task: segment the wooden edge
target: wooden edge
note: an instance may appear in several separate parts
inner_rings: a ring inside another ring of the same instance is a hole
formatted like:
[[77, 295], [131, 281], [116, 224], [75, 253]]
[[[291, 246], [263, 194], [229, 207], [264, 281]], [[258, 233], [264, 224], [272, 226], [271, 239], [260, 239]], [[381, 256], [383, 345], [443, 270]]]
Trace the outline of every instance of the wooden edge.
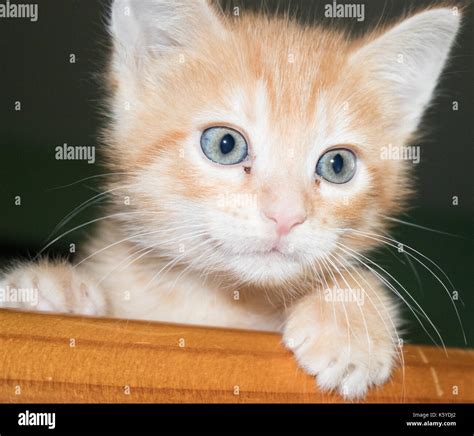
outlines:
[[[299, 369], [291, 353], [282, 346], [280, 335], [271, 333], [207, 328], [114, 319], [100, 319], [18, 312], [3, 310], [0, 314], [0, 403], [170, 403], [332, 403], [343, 402], [339, 395], [321, 392], [317, 389], [314, 379]], [[472, 391], [474, 350], [448, 349], [448, 358], [442, 349], [424, 346], [405, 345], [403, 349], [405, 367], [396, 370], [391, 380], [384, 386], [371, 390], [365, 401], [382, 403], [455, 402], [473, 402], [474, 396]]]

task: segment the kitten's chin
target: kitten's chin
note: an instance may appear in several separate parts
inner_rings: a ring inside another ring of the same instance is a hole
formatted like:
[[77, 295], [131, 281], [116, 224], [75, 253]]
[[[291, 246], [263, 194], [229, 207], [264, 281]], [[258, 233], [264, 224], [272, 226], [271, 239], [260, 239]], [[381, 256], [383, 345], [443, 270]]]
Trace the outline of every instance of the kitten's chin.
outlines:
[[295, 259], [289, 257], [277, 252], [271, 252], [263, 254], [249, 254], [237, 256], [226, 263], [226, 269], [239, 280], [251, 284], [269, 286], [273, 285], [277, 286], [296, 278], [303, 273], [303, 265]]

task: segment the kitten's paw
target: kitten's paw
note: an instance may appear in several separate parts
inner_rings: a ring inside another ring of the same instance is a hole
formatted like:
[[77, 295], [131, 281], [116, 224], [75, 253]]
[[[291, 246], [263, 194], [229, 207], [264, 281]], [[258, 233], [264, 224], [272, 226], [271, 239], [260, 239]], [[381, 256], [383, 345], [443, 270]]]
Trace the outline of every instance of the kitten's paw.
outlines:
[[54, 263], [42, 261], [34, 264], [27, 264], [9, 271], [6, 275], [0, 276], [0, 308], [10, 308], [27, 311], [52, 312], [100, 316], [106, 314], [106, 303], [101, 290], [79, 272], [75, 271], [67, 262]]
[[283, 341], [286, 346], [293, 351], [300, 366], [310, 374], [316, 376], [318, 386], [324, 391], [336, 391], [347, 400], [357, 400], [363, 398], [370, 387], [383, 384], [389, 379], [397, 356], [397, 351], [389, 328], [384, 330], [384, 325], [367, 325], [367, 331], [363, 324], [355, 323], [351, 326], [352, 330], [348, 329], [346, 322], [340, 319], [338, 324], [331, 319], [317, 319], [317, 308], [300, 305], [289, 317], [284, 330]]

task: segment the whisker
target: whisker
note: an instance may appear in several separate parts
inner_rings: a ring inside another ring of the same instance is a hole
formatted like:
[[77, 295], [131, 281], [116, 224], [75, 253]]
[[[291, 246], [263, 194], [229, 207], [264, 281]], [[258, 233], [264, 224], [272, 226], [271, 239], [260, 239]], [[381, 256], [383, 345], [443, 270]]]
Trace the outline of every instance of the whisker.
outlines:
[[[187, 253], [183, 253], [179, 256], [173, 259], [169, 262], [157, 272], [147, 284], [144, 289], [144, 291], [148, 290], [149, 288], [152, 284], [165, 270], [168, 271], [181, 260], [191, 251], [193, 251], [203, 246], [204, 245], [210, 243], [206, 240], [191, 248]], [[191, 238], [186, 238], [189, 239]]]
[[[351, 337], [350, 333], [352, 332], [354, 335], [354, 333], [351, 326], [345, 304], [343, 300], [343, 305], [344, 315], [346, 319], [347, 333], [349, 345], [349, 349], [351, 349]], [[339, 282], [338, 281], [334, 275], [332, 271], [328, 266], [324, 258], [321, 258], [321, 260], [326, 267], [327, 272], [331, 275], [334, 284], [340, 288]]]
[[119, 187], [106, 191], [96, 195], [85, 201], [74, 209], [61, 219], [61, 220], [55, 227], [50, 234], [45, 240], [48, 240], [61, 228], [65, 225], [78, 214], [83, 210], [97, 202], [102, 201], [105, 196], [110, 193], [117, 190], [125, 188], [123, 187]]
[[[365, 316], [360, 306], [358, 304], [358, 308], [362, 316], [364, 324], [369, 351], [369, 352], [371, 356], [371, 345], [368, 328]], [[354, 296], [352, 288], [349, 284], [344, 276], [339, 269], [338, 266], [333, 263], [328, 257], [327, 259], [336, 271], [340, 276], [344, 282], [347, 287], [348, 291], [349, 289], [351, 293]], [[369, 367], [370, 365], [370, 360], [369, 362]], [[335, 259], [333, 255], [333, 259]], [[331, 256], [330, 253], [329, 256]]]
[[128, 172], [110, 172], [112, 173], [107, 173], [90, 176], [79, 180], [68, 184], [50, 188], [47, 189], [46, 192], [49, 192], [66, 188], [74, 186], [83, 182], [86, 181], [101, 177], [106, 177], [114, 175], [135, 175], [138, 173]]
[[420, 311], [422, 315], [429, 323], [433, 328], [440, 340], [443, 348], [447, 355], [447, 351], [444, 342], [440, 333], [426, 313], [420, 305], [406, 289], [404, 286], [382, 267], [370, 259], [360, 253], [358, 253], [346, 246], [340, 243], [336, 243], [342, 251], [354, 258], [371, 271], [385, 283], [407, 306], [413, 314], [420, 324], [420, 325], [431, 340], [436, 344], [436, 342], [427, 330], [416, 312], [408, 302], [388, 280], [375, 270], [360, 259], [360, 256], [388, 275], [410, 298], [415, 304]]
[[390, 221], [420, 229], [433, 232], [436, 233], [454, 237], [459, 238], [463, 238], [462, 236], [443, 231], [438, 230], [427, 227], [417, 224], [406, 221], [392, 217], [381, 215], [384, 218]]
[[[390, 335], [394, 334], [396, 339], [395, 347], [397, 355], [402, 366], [402, 401], [405, 397], [406, 393], [405, 365], [404, 354], [400, 347], [402, 343], [401, 339], [398, 333], [397, 327], [394, 322], [386, 305], [381, 299], [379, 295], [361, 273], [354, 266], [347, 262], [345, 258], [337, 253], [333, 255], [338, 257], [341, 265], [363, 291], [376, 311], [379, 317], [384, 325], [386, 330]], [[361, 287], [359, 282], [347, 268], [350, 267], [364, 282], [373, 293], [379, 302], [384, 308], [388, 316], [392, 329], [389, 328], [377, 305], [373, 301], [369, 293], [365, 291], [364, 287]]]
[[[440, 266], [422, 253], [413, 248], [394, 239], [382, 235], [350, 229], [352, 232], [363, 235], [369, 239], [384, 243], [394, 248], [398, 248], [401, 243], [404, 248], [411, 250], [436, 267], [443, 275], [447, 280], [449, 284], [453, 289], [454, 291], [458, 292], [448, 276]], [[467, 339], [459, 312], [452, 296], [444, 282], [427, 265], [411, 253], [409, 251], [405, 251], [405, 253], [417, 262], [432, 274], [432, 275], [441, 285], [446, 292], [450, 300], [456, 314], [462, 333], [465, 344], [467, 345]]]
[[126, 212], [116, 213], [106, 216], [97, 218], [77, 226], [65, 232], [57, 237], [42, 248], [37, 254], [34, 259], [35, 260], [48, 248], [56, 242], [65, 236], [75, 231], [92, 224], [99, 222], [103, 220], [125, 215], [133, 213], [142, 213], [137, 211], [138, 212]]
[[115, 267], [103, 276], [96, 284], [96, 286], [100, 286], [101, 283], [122, 265], [126, 261], [139, 253], [143, 253], [141, 255], [134, 259], [130, 262], [124, 267], [123, 266], [123, 270], [125, 270], [135, 262], [137, 261], [151, 252], [156, 248], [154, 247], [150, 247], [146, 247], [141, 249], [134, 252], [123, 260]]
[[[155, 234], [166, 233], [170, 231], [167, 229], [159, 229], [161, 230], [150, 231], [132, 235], [122, 239], [114, 242], [96, 251], [83, 259], [72, 267], [74, 269], [83, 263], [95, 256], [115, 246], [120, 244], [137, 238], [143, 236], [149, 236]], [[179, 238], [174, 238], [165, 241], [161, 241], [154, 246], [162, 245], [179, 241], [187, 239], [187, 238], [182, 239], [178, 237]], [[202, 232], [196, 236], [200, 236], [206, 234], [206, 232]]]

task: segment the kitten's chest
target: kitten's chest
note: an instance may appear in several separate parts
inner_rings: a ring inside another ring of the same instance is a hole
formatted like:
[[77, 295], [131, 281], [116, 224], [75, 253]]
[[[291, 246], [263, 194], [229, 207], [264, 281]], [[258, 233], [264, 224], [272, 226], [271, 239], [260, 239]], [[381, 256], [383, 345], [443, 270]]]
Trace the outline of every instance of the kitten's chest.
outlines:
[[266, 295], [245, 292], [237, 288], [230, 288], [209, 277], [203, 278], [197, 273], [176, 269], [168, 272], [161, 263], [145, 262], [138, 262], [128, 268], [116, 268], [117, 260], [123, 258], [126, 254], [110, 253], [105, 260], [84, 266], [88, 272], [101, 281], [101, 287], [108, 299], [111, 316], [128, 319], [136, 319], [189, 324], [270, 331], [280, 331], [283, 323], [283, 310], [269, 301]]
[[122, 280], [111, 287], [115, 289], [112, 306], [114, 311], [114, 316], [178, 323], [272, 331], [279, 331], [283, 322], [282, 311], [273, 307], [261, 298], [241, 298], [238, 290], [221, 289], [213, 283], [204, 283], [198, 278], [191, 276], [184, 278], [180, 276], [180, 271], [166, 273], [157, 283], [149, 284], [148, 277], [137, 277], [132, 281]]

